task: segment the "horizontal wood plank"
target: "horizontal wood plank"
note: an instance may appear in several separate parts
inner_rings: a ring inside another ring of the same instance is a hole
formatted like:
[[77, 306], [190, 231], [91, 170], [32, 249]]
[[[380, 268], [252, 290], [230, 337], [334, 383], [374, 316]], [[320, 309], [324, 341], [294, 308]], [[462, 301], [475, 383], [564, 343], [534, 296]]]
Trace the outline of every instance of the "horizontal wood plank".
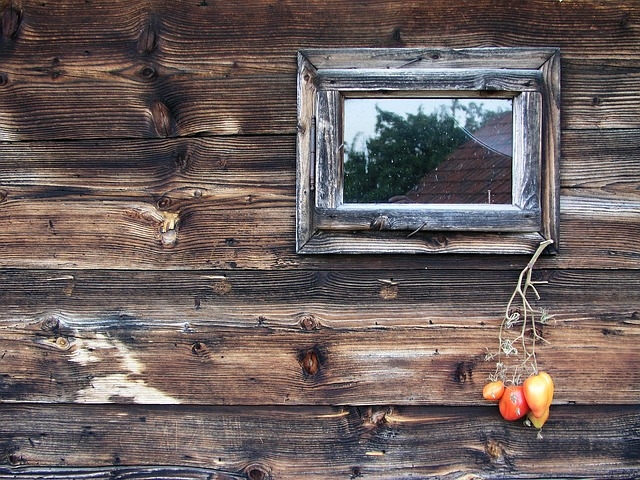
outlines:
[[[468, 322], [494, 321], [500, 318], [517, 281], [518, 271], [482, 271], [454, 268], [447, 270], [302, 270], [250, 271], [228, 270], [180, 271], [56, 270], [3, 270], [0, 274], [2, 318], [6, 325], [35, 324], [52, 314], [75, 328], [93, 330], [115, 327], [119, 321], [130, 327], [137, 323], [173, 326], [189, 322], [212, 326], [241, 327], [257, 326], [260, 318], [272, 328], [294, 328], [306, 314], [317, 318], [319, 323], [329, 328], [341, 329], [387, 327], [425, 327], [430, 320], [442, 324], [460, 325]], [[535, 303], [563, 320], [568, 317], [600, 319], [636, 320], [640, 300], [640, 280], [635, 270], [544, 270], [535, 268], [533, 278], [550, 282], [538, 287], [542, 298]]]
[[[207, 73], [178, 73], [159, 70], [151, 81], [143, 82], [125, 77], [113, 79], [101, 72], [89, 77], [84, 73], [77, 76], [72, 72], [61, 74], [54, 79], [32, 75], [28, 73], [4, 74], [0, 102], [0, 141], [28, 141], [58, 139], [147, 138], [206, 135], [269, 134], [293, 134], [296, 130], [296, 73], [283, 74], [224, 77], [211, 76]], [[615, 128], [637, 128], [640, 123], [640, 103], [635, 86], [640, 82], [640, 72], [635, 68], [636, 60], [614, 67], [596, 63], [563, 62], [562, 83], [562, 127], [572, 129]], [[291, 49], [291, 60], [295, 65], [296, 49]], [[144, 68], [133, 65], [126, 68], [134, 70]]]
[[[126, 198], [82, 198], [82, 194], [66, 198], [55, 198], [56, 190], [50, 198], [15, 198], [7, 196], [0, 206], [5, 226], [0, 232], [1, 266], [5, 268], [34, 268], [193, 269], [212, 268], [269, 269], [337, 266], [359, 268], [397, 268], [398, 264], [415, 269], [450, 267], [452, 261], [464, 268], [473, 265], [495, 268], [513, 268], [514, 260], [511, 256], [494, 256], [490, 259], [463, 256], [453, 259], [449, 255], [374, 256], [369, 263], [363, 256], [314, 258], [295, 254], [295, 208], [292, 189], [281, 187], [274, 191], [268, 187], [264, 190], [241, 188], [218, 195], [204, 183], [204, 189], [190, 186], [169, 192], [168, 199], [150, 194], [145, 198]], [[543, 260], [541, 264], [556, 268], [579, 268], [592, 267], [637, 269], [640, 265], [640, 246], [636, 240], [640, 235], [640, 203], [636, 200], [613, 200], [609, 197], [575, 196], [574, 190], [561, 197], [561, 224], [560, 255], [556, 258]], [[415, 236], [437, 245], [441, 237], [420, 233]], [[196, 191], [207, 192], [207, 196], [198, 195]]]
[[580, 189], [584, 195], [604, 196], [609, 194], [612, 199], [640, 200], [640, 133], [639, 129], [625, 130], [607, 129], [605, 130], [568, 130], [563, 133], [562, 142], [562, 158], [560, 172], [560, 183], [563, 188]]
[[208, 77], [204, 75], [169, 75], [150, 83], [90, 78], [57, 78], [53, 81], [27, 77], [12, 78], [2, 87], [4, 91], [0, 101], [0, 110], [3, 114], [0, 124], [0, 140], [15, 141], [54, 139], [121, 138], [157, 138], [214, 134], [233, 135], [244, 133], [294, 133], [296, 126], [295, 76], [271, 76], [239, 77], [231, 79]]
[[[586, 0], [571, 5], [537, 0], [509, 9], [490, 0], [480, 0], [458, 6], [444, 0], [435, 0], [428, 5], [417, 3], [407, 6], [390, 0], [367, 4], [340, 2], [329, 5], [321, 0], [291, 1], [282, 6], [259, 0], [246, 1], [243, 10], [232, 4], [218, 4], [176, 0], [148, 0], [134, 3], [118, 2], [96, 6], [66, 1], [53, 4], [24, 0], [13, 6], [22, 13], [21, 21], [9, 39], [5, 39], [10, 67], [32, 69], [46, 62], [49, 67], [81, 69], [98, 64], [113, 71], [135, 59], [149, 59], [169, 68], [205, 70], [224, 75], [261, 71], [280, 72], [284, 69], [294, 69], [290, 56], [290, 45], [306, 48], [351, 47], [466, 47], [491, 46], [561, 47], [567, 57], [576, 59], [595, 58], [610, 60], [637, 56], [638, 25], [632, 20], [638, 5], [632, 0], [605, 2]], [[11, 2], [3, 0], [0, 8], [6, 8]], [[185, 66], [184, 58], [189, 58], [189, 67]]]
[[[3, 276], [4, 315], [0, 343], [4, 373], [0, 392], [4, 401], [103, 403], [110, 402], [224, 404], [408, 404], [483, 405], [480, 390], [496, 363], [484, 360], [486, 352], [496, 350], [499, 322], [516, 277], [493, 272], [433, 272], [400, 272], [388, 279], [389, 272], [264, 274], [161, 274], [102, 272], [54, 276], [50, 271], [29, 277], [12, 271]], [[542, 272], [551, 284], [539, 287], [545, 299], [538, 305], [554, 314], [554, 320], [542, 330], [550, 345], [539, 345], [538, 357], [541, 367], [549, 370], [557, 380], [556, 399], [558, 403], [636, 403], [640, 389], [636, 346], [640, 332], [637, 275], [633, 272]], [[486, 292], [483, 285], [491, 285], [493, 295]], [[603, 400], [602, 388], [609, 392]]]
[[157, 140], [81, 140], [70, 142], [50, 142], [0, 143], [0, 189], [2, 202], [14, 199], [97, 199], [137, 198], [156, 202], [160, 208], [170, 209], [187, 200], [214, 198], [220, 199], [229, 195], [247, 195], [265, 193], [294, 196], [295, 188], [295, 138], [291, 136], [235, 136], [229, 137], [165, 139]]
[[346, 408], [312, 407], [263, 408], [225, 407], [60, 406], [4, 405], [0, 413], [0, 434], [2, 439], [0, 478], [102, 479], [111, 478], [174, 478], [228, 480], [241, 478], [282, 480], [306, 478], [315, 479], [374, 478], [378, 479], [423, 478], [455, 479], [520, 477], [525, 478], [582, 478], [586, 477], [631, 478], [640, 475], [640, 410], [636, 407], [554, 407], [541, 439], [537, 439], [535, 429], [501, 419], [495, 407], [475, 408], [374, 407]]

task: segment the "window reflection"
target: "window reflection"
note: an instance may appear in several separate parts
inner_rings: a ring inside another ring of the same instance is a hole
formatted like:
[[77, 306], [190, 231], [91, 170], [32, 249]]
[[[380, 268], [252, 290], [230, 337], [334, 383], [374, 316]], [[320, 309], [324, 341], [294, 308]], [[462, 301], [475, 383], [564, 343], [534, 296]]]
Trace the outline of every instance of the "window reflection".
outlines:
[[492, 99], [441, 99], [346, 99], [344, 105], [344, 203], [452, 203], [511, 204], [512, 148], [512, 100]]

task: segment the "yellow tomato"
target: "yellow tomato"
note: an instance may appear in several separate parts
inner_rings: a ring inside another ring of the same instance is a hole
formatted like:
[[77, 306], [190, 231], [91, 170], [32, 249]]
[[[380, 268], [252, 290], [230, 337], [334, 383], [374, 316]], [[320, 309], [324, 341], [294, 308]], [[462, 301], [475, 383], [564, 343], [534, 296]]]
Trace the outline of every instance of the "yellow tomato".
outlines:
[[546, 372], [541, 372], [536, 375], [531, 376], [526, 379], [523, 384], [524, 396], [534, 416], [540, 418], [548, 410], [553, 398], [554, 389], [551, 377]]
[[544, 412], [542, 416], [538, 417], [535, 416], [532, 411], [528, 413], [527, 419], [531, 422], [533, 426], [539, 429], [544, 425], [547, 420], [549, 416], [549, 408], [547, 408], [545, 412]]

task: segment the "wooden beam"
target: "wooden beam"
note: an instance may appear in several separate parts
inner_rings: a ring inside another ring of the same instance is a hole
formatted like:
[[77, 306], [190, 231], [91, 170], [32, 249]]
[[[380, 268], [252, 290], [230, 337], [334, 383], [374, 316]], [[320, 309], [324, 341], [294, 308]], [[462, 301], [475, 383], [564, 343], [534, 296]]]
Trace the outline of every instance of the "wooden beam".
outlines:
[[536, 439], [536, 430], [519, 422], [506, 422], [499, 415], [496, 407], [477, 408], [409, 407], [179, 407], [32, 405], [4, 405], [0, 412], [1, 460], [0, 479], [19, 478], [83, 479], [96, 478], [174, 478], [227, 480], [241, 478], [265, 480], [363, 478], [391, 479], [415, 477], [454, 478], [567, 478], [586, 477], [631, 478], [640, 475], [640, 443], [636, 434], [640, 424], [640, 411], [637, 406], [554, 407], [540, 439]]

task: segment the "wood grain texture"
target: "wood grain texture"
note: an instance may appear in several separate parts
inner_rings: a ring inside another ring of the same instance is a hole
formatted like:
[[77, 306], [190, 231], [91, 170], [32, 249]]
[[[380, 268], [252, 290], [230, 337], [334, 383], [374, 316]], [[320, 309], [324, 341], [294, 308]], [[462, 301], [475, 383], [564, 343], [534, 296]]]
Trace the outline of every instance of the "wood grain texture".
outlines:
[[[260, 408], [232, 407], [179, 407], [167, 408], [133, 406], [50, 406], [47, 412], [35, 405], [5, 405], [0, 412], [0, 430], [4, 468], [0, 469], [0, 478], [75, 478], [109, 478], [264, 479], [321, 479], [370, 477], [378, 479], [427, 478], [453, 479], [522, 477], [527, 478], [576, 478], [581, 477], [632, 478], [640, 474], [639, 411], [635, 406], [570, 407], [554, 406], [552, 415], [543, 430], [543, 440], [536, 439], [536, 431], [517, 422], [504, 422], [495, 407], [477, 408], [373, 407], [347, 408], [312, 407]], [[131, 467], [137, 465], [157, 465], [153, 467]]]
[[[9, 188], [0, 209], [4, 217], [4, 229], [0, 231], [1, 266], [5, 268], [53, 268], [173, 269], [234, 268], [267, 270], [285, 268], [329, 268], [337, 266], [359, 268], [397, 268], [399, 264], [414, 269], [450, 267], [452, 261], [466, 268], [473, 265], [491, 268], [513, 268], [514, 259], [507, 256], [494, 256], [490, 259], [462, 256], [455, 259], [448, 255], [422, 255], [405, 258], [378, 256], [369, 260], [333, 256], [314, 259], [295, 253], [295, 205], [293, 185], [277, 189], [241, 188], [218, 195], [203, 182], [203, 190], [189, 184], [183, 189], [172, 189], [166, 196], [136, 193], [134, 197], [104, 198], [83, 197], [81, 192], [53, 189], [47, 198], [27, 198], [13, 197]], [[640, 265], [640, 245], [634, 240], [640, 236], [640, 203], [636, 200], [614, 200], [609, 196], [581, 196], [579, 192], [569, 191], [561, 197], [561, 257], [545, 260], [548, 267], [563, 268], [613, 267], [637, 269]], [[454, 250], [455, 243], [445, 236], [420, 233], [415, 238], [421, 238], [437, 252], [440, 248]], [[167, 233], [166, 221], [175, 215], [175, 224]], [[354, 235], [348, 235], [344, 244], [354, 246]], [[42, 196], [37, 190], [29, 196]], [[206, 192], [207, 196], [197, 195], [197, 191]]]
[[51, 4], [27, 0], [2, 0], [0, 9], [12, 4], [23, 14], [20, 27], [7, 43], [16, 65], [22, 68], [57, 57], [70, 67], [83, 68], [95, 65], [98, 57], [104, 69], [114, 69], [136, 57], [157, 60], [171, 68], [185, 68], [184, 58], [189, 58], [188, 67], [226, 74], [253, 72], [265, 69], [272, 72], [288, 68], [293, 72], [296, 65], [287, 62], [290, 45], [301, 45], [305, 48], [352, 47], [466, 47], [489, 46], [560, 47], [572, 58], [583, 59], [587, 56], [606, 60], [637, 56], [638, 27], [633, 15], [638, 9], [634, 0], [607, 2], [590, 0], [569, 4], [539, 0], [507, 8], [490, 0], [464, 0], [454, 5], [444, 0], [436, 0], [427, 5], [416, 3], [401, 5], [389, 0], [368, 4], [311, 0], [275, 4], [262, 0], [245, 1], [246, 8], [240, 9], [232, 4], [202, 3], [185, 0], [147, 0], [134, 3], [119, 1], [91, 5], [71, 2]]
[[[189, 188], [200, 188], [203, 196], [249, 189], [269, 191], [293, 192], [295, 188], [295, 137], [287, 135], [277, 136], [249, 136], [144, 140], [76, 140], [72, 142], [0, 142], [0, 180], [1, 202], [16, 198], [60, 198], [77, 196], [83, 193], [85, 197], [172, 197]], [[564, 130], [562, 140], [562, 165], [560, 177], [562, 189], [580, 189], [584, 195], [607, 197], [640, 201], [640, 171], [636, 167], [640, 161], [640, 128], [634, 129]]]
[[[96, 72], [96, 76], [61, 74], [53, 80], [24, 73], [6, 73], [0, 89], [4, 92], [0, 99], [0, 141], [29, 141], [79, 138], [160, 138], [177, 136], [259, 134], [294, 134], [296, 127], [296, 95], [295, 74], [282, 74], [223, 77], [211, 76], [208, 72], [184, 73], [163, 72], [155, 69], [152, 81], [123, 78], [112, 79], [113, 75]], [[586, 65], [563, 62], [562, 127], [568, 129], [618, 128], [637, 128], [640, 123], [640, 103], [634, 89], [640, 80], [640, 72], [635, 70], [636, 59], [616, 67], [593, 63]], [[134, 65], [127, 67], [136, 73], [150, 67]], [[290, 51], [291, 62], [295, 63], [296, 48]]]
[[[484, 360], [485, 353], [496, 349], [499, 321], [512, 286], [499, 274], [466, 272], [463, 282], [458, 271], [375, 278], [390, 272], [364, 272], [350, 275], [339, 272], [283, 274], [154, 275], [101, 272], [92, 277], [80, 271], [77, 276], [45, 277], [43, 273], [28, 280], [12, 272], [5, 273], [3, 301], [6, 313], [0, 343], [4, 370], [1, 393], [4, 401], [236, 404], [378, 404], [483, 405], [479, 392], [495, 365]], [[557, 378], [556, 397], [558, 403], [603, 403], [602, 388], [609, 390], [606, 403], [636, 403], [640, 385], [636, 347], [640, 332], [638, 320], [637, 275], [630, 272], [606, 273], [587, 271], [579, 274], [544, 272], [551, 284], [540, 288], [545, 297], [541, 306], [554, 314], [554, 321], [543, 329], [550, 346], [539, 346], [538, 361]], [[478, 285], [491, 284], [494, 295], [490, 296]], [[585, 297], [595, 306], [585, 309]], [[312, 368], [302, 361], [308, 355]]]
[[567, 128], [636, 128], [640, 122], [638, 96], [633, 93], [638, 81], [638, 27], [632, 20], [635, 5], [632, 1], [601, 4], [593, 0], [570, 6], [535, 2], [508, 10], [487, 0], [470, 8], [454, 7], [443, 1], [428, 5], [414, 5], [410, 10], [394, 2], [381, 2], [373, 6], [343, 2], [327, 5], [323, 1], [293, 2], [277, 7], [255, 0], [242, 11], [232, 5], [200, 5], [192, 2], [115, 2], [100, 6], [99, 21], [91, 21], [97, 9], [86, 4], [65, 4], [58, 7], [25, 0], [13, 6], [20, 13], [20, 23], [4, 38], [1, 53], [0, 139], [15, 141], [83, 138], [153, 138], [181, 135], [295, 133], [295, 83], [296, 51], [310, 47], [427, 47], [528, 46], [560, 47], [563, 52], [563, 125]]
[[[295, 142], [291, 136], [245, 136], [193, 139], [86, 141], [0, 144], [0, 210], [8, 221], [0, 234], [3, 266], [67, 266], [123, 268], [130, 265], [139, 268], [226, 268], [234, 262], [238, 268], [279, 268], [285, 265], [326, 268], [331, 265], [377, 268], [381, 265], [408, 268], [448, 266], [453, 262], [467, 268], [477, 265], [511, 269], [513, 259], [444, 256], [413, 258], [392, 258], [368, 257], [365, 262], [347, 257], [311, 259], [293, 254], [295, 239], [293, 232], [295, 173]], [[564, 135], [561, 176], [563, 188], [562, 255], [552, 264], [558, 267], [599, 265], [634, 268], [638, 265], [636, 241], [638, 191], [636, 130], [570, 131]], [[178, 243], [170, 251], [162, 246], [159, 229], [163, 212], [186, 212], [178, 229]], [[124, 249], [118, 257], [111, 253], [118, 244]], [[234, 226], [249, 222], [247, 227], [235, 230]], [[584, 211], [589, 202], [595, 211]], [[263, 248], [266, 235], [270, 249]], [[277, 249], [273, 257], [263, 255]], [[617, 230], [625, 235], [610, 235]], [[70, 225], [74, 228], [55, 228]]]
[[[0, 478], [102, 479], [171, 478], [226, 480], [334, 479], [639, 478], [640, 426], [638, 361], [640, 236], [640, 94], [640, 13], [637, 0], [528, 1], [460, 0], [351, 2], [316, 0], [222, 2], [209, 0], [71, 1], [0, 0], [0, 371]], [[519, 422], [507, 423], [478, 397], [491, 365], [483, 360], [485, 346], [493, 346], [501, 310], [528, 255], [327, 255], [312, 258], [295, 254], [296, 132], [296, 56], [301, 48], [362, 47], [460, 48], [481, 46], [559, 47], [562, 53], [561, 243], [559, 256], [541, 258], [535, 276], [549, 281], [538, 304], [556, 316], [542, 333], [552, 344], [540, 348], [539, 362], [557, 379], [557, 397], [541, 440]]]
[[574, 131], [565, 131], [562, 141], [562, 167], [560, 173], [561, 185], [566, 188], [580, 189], [584, 195], [607, 195], [611, 198], [636, 200], [640, 198], [640, 163], [640, 130], [612, 130]]

